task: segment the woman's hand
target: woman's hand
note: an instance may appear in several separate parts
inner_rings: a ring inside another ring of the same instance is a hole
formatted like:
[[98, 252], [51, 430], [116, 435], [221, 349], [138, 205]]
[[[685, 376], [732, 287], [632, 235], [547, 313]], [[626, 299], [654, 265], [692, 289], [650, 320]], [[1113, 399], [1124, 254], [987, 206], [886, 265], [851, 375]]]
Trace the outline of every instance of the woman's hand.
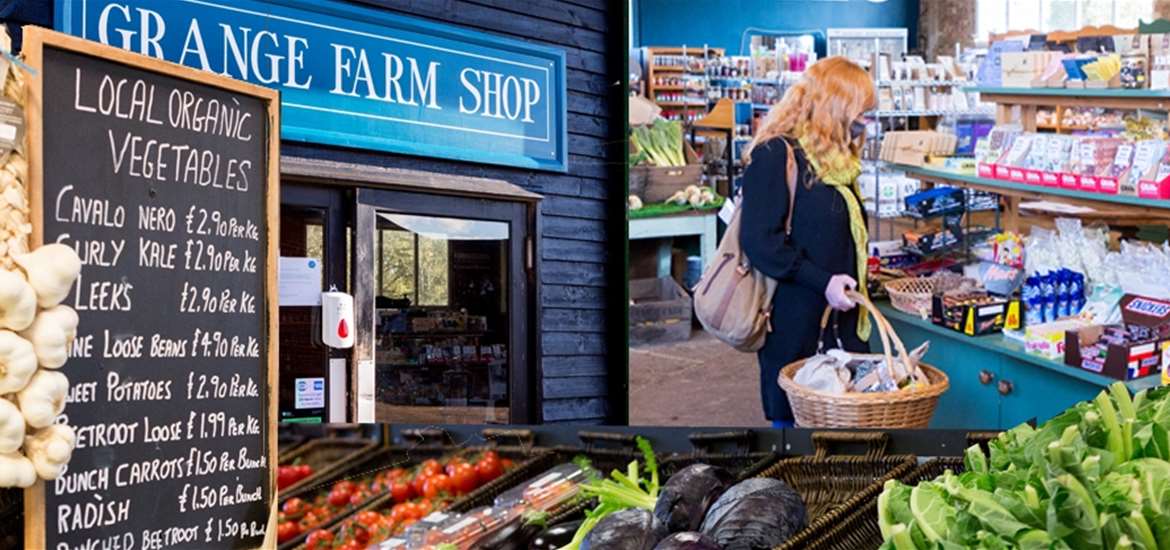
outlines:
[[846, 290], [854, 290], [857, 286], [855, 279], [846, 274], [838, 274], [831, 277], [824, 291], [825, 296], [830, 307], [839, 311], [847, 311], [854, 308], [856, 304], [853, 299], [847, 296]]

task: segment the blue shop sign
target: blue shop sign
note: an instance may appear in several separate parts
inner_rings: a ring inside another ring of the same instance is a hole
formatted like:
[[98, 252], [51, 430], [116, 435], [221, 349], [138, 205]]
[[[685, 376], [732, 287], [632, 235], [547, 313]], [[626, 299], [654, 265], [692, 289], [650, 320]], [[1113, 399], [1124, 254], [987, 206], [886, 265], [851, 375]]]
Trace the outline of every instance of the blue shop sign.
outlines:
[[332, 0], [56, 0], [56, 27], [60, 31], [162, 59], [279, 89], [282, 95], [282, 139], [538, 169], [567, 170], [566, 83], [564, 51]]

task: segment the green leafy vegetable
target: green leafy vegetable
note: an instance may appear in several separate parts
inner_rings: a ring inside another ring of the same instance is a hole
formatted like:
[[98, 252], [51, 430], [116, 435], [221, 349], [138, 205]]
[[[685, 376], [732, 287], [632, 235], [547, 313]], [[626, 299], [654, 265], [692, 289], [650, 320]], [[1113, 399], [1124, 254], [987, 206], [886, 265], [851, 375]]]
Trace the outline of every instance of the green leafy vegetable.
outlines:
[[989, 454], [974, 446], [964, 452], [965, 473], [957, 475], [950, 472], [912, 488], [897, 481], [887, 482], [878, 500], [878, 521], [887, 550], [948, 550], [955, 548], [1050, 550], [1103, 550], [1107, 549], [1170, 550], [1170, 389], [1161, 388], [1132, 395], [1118, 382], [1089, 402], [1080, 402], [1037, 428], [1024, 425], [1011, 429], [989, 443]]

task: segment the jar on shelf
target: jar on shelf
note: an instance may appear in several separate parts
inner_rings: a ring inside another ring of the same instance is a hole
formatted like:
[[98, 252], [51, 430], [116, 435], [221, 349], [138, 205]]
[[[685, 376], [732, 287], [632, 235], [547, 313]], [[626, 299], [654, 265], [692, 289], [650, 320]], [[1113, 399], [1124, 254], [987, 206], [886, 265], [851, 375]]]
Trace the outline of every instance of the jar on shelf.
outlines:
[[1146, 55], [1140, 52], [1131, 52], [1122, 56], [1121, 63], [1120, 77], [1121, 87], [1128, 89], [1139, 89], [1147, 87], [1147, 59]]

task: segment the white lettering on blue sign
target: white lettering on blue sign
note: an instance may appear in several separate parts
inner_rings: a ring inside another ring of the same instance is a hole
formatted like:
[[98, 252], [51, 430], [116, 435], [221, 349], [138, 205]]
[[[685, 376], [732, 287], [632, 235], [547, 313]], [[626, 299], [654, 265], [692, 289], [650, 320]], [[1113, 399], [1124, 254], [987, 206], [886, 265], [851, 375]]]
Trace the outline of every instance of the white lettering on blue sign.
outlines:
[[160, 3], [152, 0], [57, 0], [58, 30], [194, 68], [282, 90], [282, 139], [561, 171], [566, 170], [567, 152], [564, 51], [334, 0], [177, 0]]
[[1163, 302], [1145, 298], [1135, 298], [1128, 303], [1126, 310], [1154, 317], [1165, 317], [1170, 314], [1170, 303]]

